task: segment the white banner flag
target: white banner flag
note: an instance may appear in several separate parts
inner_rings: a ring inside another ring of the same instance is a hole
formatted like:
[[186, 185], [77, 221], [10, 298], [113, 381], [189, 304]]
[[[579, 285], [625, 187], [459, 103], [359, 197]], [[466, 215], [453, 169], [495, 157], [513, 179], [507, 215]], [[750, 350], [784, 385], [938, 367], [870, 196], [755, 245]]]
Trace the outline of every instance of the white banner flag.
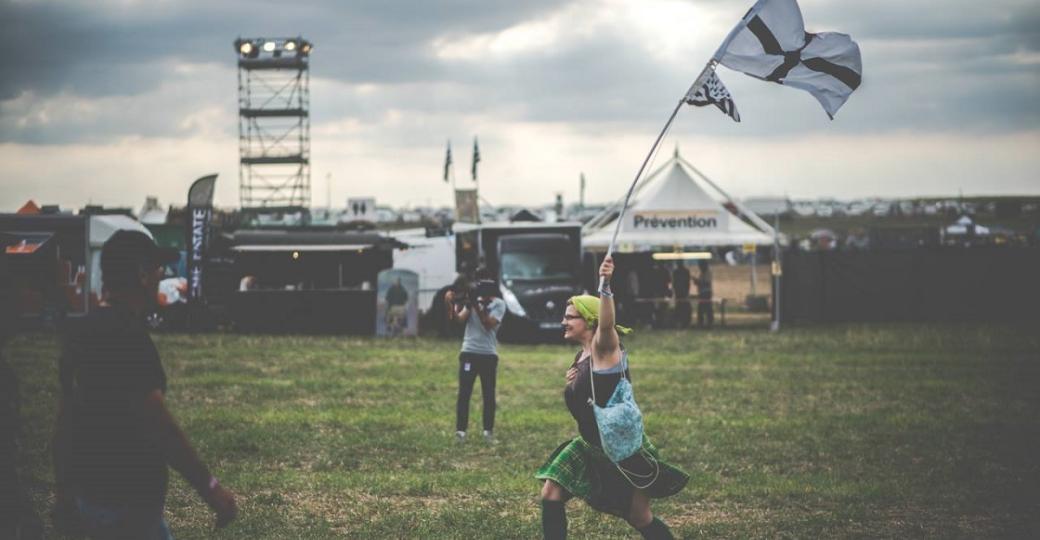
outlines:
[[814, 34], [806, 32], [799, 6], [795, 0], [759, 0], [718, 50], [714, 59], [727, 67], [761, 79], [806, 90], [817, 99], [831, 118], [860, 84], [862, 71], [861, 56], [858, 46], [848, 35], [830, 32]]

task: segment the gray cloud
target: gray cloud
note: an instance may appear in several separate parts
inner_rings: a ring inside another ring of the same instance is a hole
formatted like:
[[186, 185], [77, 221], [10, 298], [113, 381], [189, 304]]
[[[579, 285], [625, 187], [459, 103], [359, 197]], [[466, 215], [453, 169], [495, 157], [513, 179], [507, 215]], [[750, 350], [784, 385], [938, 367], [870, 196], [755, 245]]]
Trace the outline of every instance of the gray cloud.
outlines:
[[[549, 49], [503, 59], [445, 60], [433, 56], [433, 40], [494, 33], [526, 21], [547, 17], [566, 7], [562, 0], [527, 2], [335, 2], [331, 0], [297, 6], [279, 2], [199, 2], [106, 8], [73, 2], [0, 4], [0, 50], [17, 52], [0, 56], [0, 140], [52, 144], [128, 135], [189, 137], [199, 126], [183, 120], [205, 109], [217, 109], [223, 132], [234, 133], [234, 52], [230, 44], [235, 36], [302, 34], [316, 43], [311, 77], [341, 84], [346, 94], [312, 96], [314, 126], [349, 118], [373, 128], [383, 126], [387, 110], [443, 118], [444, 125], [429, 126], [430, 132], [450, 128], [450, 116], [484, 115], [506, 120], [568, 123], [591, 134], [606, 128], [654, 130], [706, 58], [692, 58], [686, 67], [668, 63], [652, 54], [638, 38], [619, 27], [584, 37], [571, 36]], [[994, 132], [1035, 129], [1040, 118], [1035, 89], [1040, 87], [1040, 64], [1019, 56], [1040, 50], [1040, 8], [1026, 0], [983, 3], [956, 0], [924, 4], [884, 0], [872, 3], [816, 2], [803, 6], [809, 30], [849, 32], [862, 45], [866, 75], [864, 82], [834, 123], [816, 121], [824, 117], [808, 94], [756, 81], [721, 68], [720, 73], [733, 92], [746, 120], [739, 129], [701, 110], [692, 131], [722, 135], [786, 135], [823, 128], [837, 132], [948, 131]], [[96, 101], [90, 112], [36, 122], [28, 115], [54, 97]], [[792, 123], [787, 115], [775, 115], [775, 108], [793, 106], [806, 111], [811, 121]], [[727, 0], [710, 3], [739, 17], [748, 2]], [[186, 64], [208, 66], [194, 74], [177, 73], [176, 66]], [[356, 85], [374, 85], [377, 92], [359, 92]], [[411, 126], [409, 140], [426, 131]]]
[[47, 95], [67, 88], [83, 95], [134, 94], [161, 81], [162, 70], [147, 68], [163, 58], [191, 62], [234, 62], [233, 39], [239, 35], [278, 36], [303, 34], [316, 43], [326, 61], [325, 72], [343, 80], [375, 82], [421, 80], [436, 71], [428, 58], [427, 43], [434, 36], [455, 32], [494, 31], [559, 6], [558, 0], [500, 3], [476, 2], [341, 2], [330, 0], [297, 6], [282, 2], [198, 2], [154, 5], [148, 2], [106, 10], [87, 2], [25, 3], [6, 1], [0, 5], [0, 50], [18, 52], [0, 56], [0, 99], [10, 99], [26, 89]]

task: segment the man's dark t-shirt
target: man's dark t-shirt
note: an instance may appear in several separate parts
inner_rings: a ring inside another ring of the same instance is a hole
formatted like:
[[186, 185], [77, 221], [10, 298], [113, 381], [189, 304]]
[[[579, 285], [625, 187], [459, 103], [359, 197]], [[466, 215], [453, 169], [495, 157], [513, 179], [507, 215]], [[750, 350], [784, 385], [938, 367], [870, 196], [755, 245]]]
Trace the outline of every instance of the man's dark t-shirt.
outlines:
[[145, 397], [156, 389], [166, 392], [166, 377], [156, 349], [142, 320], [118, 308], [100, 308], [70, 330], [60, 362], [59, 371], [68, 420], [70, 452], [67, 480], [87, 499], [96, 503], [138, 506], [163, 505], [168, 481], [167, 462], [157, 443], [143, 433], [136, 415], [144, 403]]

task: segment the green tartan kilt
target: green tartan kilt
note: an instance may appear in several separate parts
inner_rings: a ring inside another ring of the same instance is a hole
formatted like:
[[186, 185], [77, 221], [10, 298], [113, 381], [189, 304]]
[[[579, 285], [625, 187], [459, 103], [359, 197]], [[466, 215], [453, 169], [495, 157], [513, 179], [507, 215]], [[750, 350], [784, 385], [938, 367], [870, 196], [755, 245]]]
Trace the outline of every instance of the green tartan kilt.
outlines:
[[[534, 478], [554, 481], [574, 496], [580, 497], [596, 510], [624, 518], [628, 515], [634, 490], [632, 485], [602, 451], [579, 436], [560, 445], [537, 472]], [[689, 474], [660, 460], [658, 449], [644, 436], [643, 449], [656, 459], [661, 467], [657, 481], [643, 491], [651, 498], [663, 498], [676, 494], [684, 488], [689, 480]]]

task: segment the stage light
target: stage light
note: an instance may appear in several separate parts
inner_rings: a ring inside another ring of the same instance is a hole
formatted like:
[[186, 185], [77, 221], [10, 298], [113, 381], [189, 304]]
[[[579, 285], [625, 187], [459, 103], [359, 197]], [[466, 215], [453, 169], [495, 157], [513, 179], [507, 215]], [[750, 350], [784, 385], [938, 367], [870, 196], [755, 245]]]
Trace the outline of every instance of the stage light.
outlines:
[[295, 41], [289, 41], [285, 42], [284, 47], [285, 50], [290, 52], [295, 50], [296, 49], [296, 45]]
[[241, 56], [242, 58], [251, 59], [257, 58], [260, 52], [254, 40], [240, 38], [235, 41], [234, 46]]
[[276, 49], [276, 45], [274, 41], [266, 41], [263, 45], [263, 50], [266, 52], [272, 52]]
[[292, 256], [292, 257], [294, 260], [298, 260], [300, 256], [300, 253], [297, 251], [293, 251]]

